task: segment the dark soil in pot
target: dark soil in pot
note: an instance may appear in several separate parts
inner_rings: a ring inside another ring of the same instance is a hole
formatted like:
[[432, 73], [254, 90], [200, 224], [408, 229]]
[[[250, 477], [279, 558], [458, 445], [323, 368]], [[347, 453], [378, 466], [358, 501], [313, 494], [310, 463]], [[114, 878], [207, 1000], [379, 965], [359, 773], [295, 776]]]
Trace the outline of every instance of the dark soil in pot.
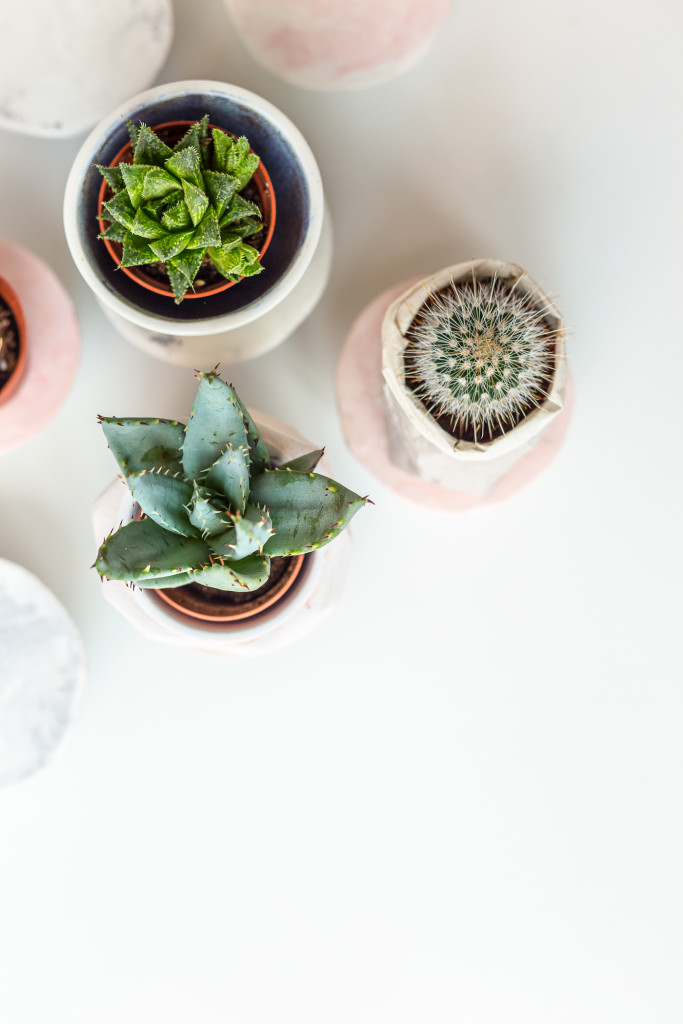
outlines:
[[[432, 299], [428, 298], [414, 318], [406, 334], [407, 343], [404, 352], [405, 383], [407, 388], [412, 391], [442, 429], [458, 440], [470, 442], [490, 442], [502, 436], [518, 425], [546, 399], [551, 389], [555, 370], [555, 358], [557, 331], [546, 319], [548, 343], [548, 350], [551, 355], [552, 365], [543, 385], [534, 396], [534, 401], [511, 417], [501, 423], [489, 427], [485, 437], [476, 436], [472, 425], [454, 422], [448, 414], [439, 413], [438, 408], [425, 399], [422, 389], [422, 382], [416, 371], [415, 363], [411, 353], [411, 338], [415, 338], [414, 331], [422, 321], [421, 311], [428, 308]], [[450, 292], [451, 288], [447, 287], [434, 292], [435, 297]], [[481, 277], [476, 280], [481, 283], [490, 281], [491, 277]], [[512, 292], [513, 288], [506, 289], [502, 285], [500, 289]]]
[[4, 401], [13, 393], [20, 382], [24, 369], [26, 354], [25, 330], [19, 302], [14, 292], [5, 280], [0, 278], [0, 402]]
[[148, 591], [169, 611], [180, 618], [193, 620], [198, 627], [220, 628], [224, 624], [237, 623], [250, 624], [266, 614], [278, 604], [289, 599], [303, 582], [310, 568], [308, 556], [302, 555], [287, 557], [276, 557], [271, 560], [270, 574], [266, 583], [256, 591], [231, 592], [208, 587], [197, 583], [186, 584], [185, 586]]

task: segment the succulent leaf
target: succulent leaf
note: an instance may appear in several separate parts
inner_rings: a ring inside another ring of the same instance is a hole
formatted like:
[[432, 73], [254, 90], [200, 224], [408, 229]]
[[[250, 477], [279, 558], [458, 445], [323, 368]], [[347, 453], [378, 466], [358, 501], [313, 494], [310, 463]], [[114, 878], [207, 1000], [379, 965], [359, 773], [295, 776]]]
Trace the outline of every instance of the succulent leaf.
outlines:
[[249, 557], [223, 565], [219, 563], [191, 572], [190, 576], [193, 581], [214, 588], [229, 591], [252, 591], [258, 589], [267, 581], [270, 570], [270, 559], [261, 555], [250, 555]]
[[[228, 205], [233, 198], [238, 187], [237, 179], [229, 175], [219, 172], [207, 170], [202, 173], [205, 189], [218, 218], [222, 217]], [[260, 217], [260, 209], [250, 202], [249, 207], [254, 207], [255, 214]]]
[[193, 227], [191, 216], [183, 199], [167, 207], [161, 214], [161, 223], [166, 230], [172, 232], [172, 231], [188, 229]]
[[237, 407], [241, 412], [247, 436], [247, 444], [250, 451], [250, 460], [251, 472], [255, 474], [271, 467], [271, 462], [267, 447], [261, 436], [251, 415], [233, 388], [233, 393]]
[[185, 134], [173, 148], [175, 153], [187, 148], [194, 147], [201, 155], [202, 149], [202, 142], [208, 138], [208, 129], [209, 117], [207, 113], [202, 119], [191, 126]]
[[247, 505], [244, 514], [231, 514], [230, 518], [234, 524], [232, 528], [220, 534], [209, 538], [208, 542], [215, 556], [231, 560], [240, 560], [256, 552], [262, 553], [265, 545], [273, 533], [272, 523], [268, 512], [253, 505]]
[[192, 284], [202, 263], [203, 255], [202, 251], [191, 251], [187, 249], [178, 255], [170, 259], [166, 264], [169, 277], [174, 293], [177, 298], [185, 294]]
[[157, 256], [151, 248], [148, 242], [141, 238], [136, 236], [130, 231], [126, 231], [124, 238], [121, 265], [125, 267], [129, 267], [142, 265], [157, 262]]
[[114, 197], [103, 204], [104, 211], [109, 215], [109, 219], [116, 221], [124, 226], [127, 230], [133, 230], [136, 211], [126, 191], [124, 190], [117, 193]]
[[165, 161], [166, 169], [184, 182], [192, 184], [199, 190], [203, 190], [203, 182], [201, 164], [198, 150], [194, 147], [189, 147], [175, 153]]
[[147, 125], [141, 124], [135, 138], [133, 152], [133, 164], [146, 164], [162, 166], [165, 160], [172, 156], [172, 151]]
[[190, 522], [186, 507], [192, 499], [192, 485], [179, 476], [169, 475], [166, 471], [158, 472], [144, 470], [137, 474], [129, 475], [127, 481], [133, 497], [145, 514], [156, 523], [168, 531], [189, 537], [200, 537], [200, 531]]
[[155, 240], [164, 236], [168, 233], [164, 227], [159, 221], [154, 219], [146, 213], [144, 208], [139, 208], [136, 213], [132, 231], [134, 235], [144, 239]]
[[184, 195], [184, 200], [194, 226], [197, 227], [202, 219], [209, 205], [209, 198], [203, 190], [188, 180], [184, 180], [182, 184]]
[[197, 528], [205, 539], [224, 533], [232, 528], [231, 524], [232, 520], [224, 510], [216, 505], [216, 497], [212, 491], [195, 483], [191, 501], [188, 509], [190, 522]]
[[104, 541], [99, 550], [95, 566], [100, 575], [110, 579], [136, 582], [142, 579], [151, 579], [186, 572], [196, 566], [209, 563], [211, 552], [207, 545], [200, 539], [184, 537], [166, 530], [149, 518], [127, 523]]
[[109, 447], [125, 477], [147, 470], [163, 469], [172, 474], [182, 471], [182, 456], [181, 449], [184, 438], [184, 425], [176, 421], [164, 419], [143, 420], [130, 418], [99, 417], [99, 421], [102, 427]]
[[220, 243], [221, 238], [220, 233], [220, 229], [215, 211], [210, 207], [208, 207], [205, 214], [195, 230], [191, 241], [188, 246], [189, 249], [201, 249], [206, 250], [209, 246], [213, 246]]
[[193, 235], [192, 231], [166, 234], [164, 237], [149, 243], [150, 248], [157, 255], [158, 259], [164, 262], [177, 255], [185, 249], [191, 240]]
[[97, 164], [97, 168], [106, 181], [113, 192], [117, 192], [125, 187], [121, 165], [109, 167]]
[[320, 449], [302, 455], [278, 466], [279, 471], [290, 470], [305, 474], [309, 474], [313, 472], [324, 454], [324, 449]]
[[263, 550], [267, 555], [297, 554], [321, 547], [340, 533], [366, 500], [333, 480], [318, 474], [304, 474], [288, 469], [276, 469], [263, 472], [251, 482], [250, 500], [269, 509], [274, 533]]
[[185, 429], [182, 458], [185, 475], [190, 479], [201, 480], [203, 476], [214, 464], [228, 444], [235, 448], [246, 447], [248, 442], [244, 419], [234, 389], [213, 373], [201, 373], [190, 419]]
[[138, 165], [125, 163], [120, 165], [125, 188], [133, 207], [137, 210], [143, 201], [144, 184], [149, 172], [154, 169], [151, 165], [146, 165], [142, 164]]
[[249, 452], [246, 445], [236, 448], [229, 444], [216, 461], [209, 469], [204, 478], [206, 485], [226, 498], [233, 511], [240, 513], [244, 511], [249, 491]]
[[145, 176], [143, 185], [142, 196], [143, 200], [166, 197], [172, 193], [177, 192], [182, 188], [181, 182], [175, 177], [167, 172], [164, 168], [158, 167], [152, 167]]
[[108, 227], [98, 237], [101, 239], [108, 239], [123, 244], [128, 230], [121, 224], [115, 221], [111, 221]]

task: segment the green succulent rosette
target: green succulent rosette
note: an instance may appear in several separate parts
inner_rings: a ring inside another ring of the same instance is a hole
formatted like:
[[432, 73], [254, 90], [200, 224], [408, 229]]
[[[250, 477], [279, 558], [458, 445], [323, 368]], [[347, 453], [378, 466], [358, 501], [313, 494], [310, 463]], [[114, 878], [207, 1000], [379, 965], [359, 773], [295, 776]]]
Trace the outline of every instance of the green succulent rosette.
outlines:
[[217, 128], [209, 130], [209, 119], [207, 115], [190, 127], [172, 149], [147, 125], [128, 122], [133, 158], [132, 162], [98, 167], [113, 195], [102, 204], [101, 219], [111, 222], [99, 237], [119, 243], [123, 246], [121, 264], [124, 268], [164, 263], [176, 303], [180, 303], [192, 285], [203, 263], [208, 258], [221, 276], [233, 282], [262, 272], [258, 250], [245, 240], [263, 229], [261, 209], [241, 194], [259, 165], [259, 157], [250, 151], [248, 140], [244, 136], [236, 138]]
[[188, 425], [173, 420], [99, 418], [110, 448], [144, 517], [122, 526], [103, 541], [94, 564], [101, 577], [129, 582], [141, 587], [166, 588], [193, 582], [228, 591], [253, 591], [268, 580], [271, 557], [313, 552], [337, 537], [366, 500], [335, 481], [314, 471], [323, 451], [315, 450], [283, 465], [273, 466], [257, 426], [233, 389], [214, 372], [198, 374], [199, 383]]

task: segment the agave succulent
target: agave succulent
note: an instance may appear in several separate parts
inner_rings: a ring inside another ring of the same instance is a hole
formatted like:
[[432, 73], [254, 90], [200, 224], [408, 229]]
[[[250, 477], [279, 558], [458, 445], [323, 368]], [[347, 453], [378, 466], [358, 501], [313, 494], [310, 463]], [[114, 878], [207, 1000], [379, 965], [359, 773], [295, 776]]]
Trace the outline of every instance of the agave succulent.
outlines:
[[437, 414], [449, 416], [455, 429], [472, 430], [476, 439], [497, 428], [504, 432], [532, 409], [538, 406], [547, 395], [552, 375], [554, 335], [547, 325], [543, 310], [525, 293], [515, 290], [516, 282], [497, 278], [479, 281], [473, 276], [472, 282], [451, 282], [450, 286], [433, 293], [423, 305], [411, 327], [408, 354], [418, 384], [417, 393]]
[[208, 259], [222, 276], [232, 282], [260, 273], [259, 251], [244, 240], [263, 228], [260, 208], [241, 194], [259, 165], [259, 157], [250, 151], [248, 140], [244, 136], [236, 138], [217, 128], [209, 129], [209, 119], [207, 115], [191, 126], [172, 149], [147, 125], [128, 122], [133, 162], [98, 167], [114, 195], [102, 204], [101, 218], [111, 222], [99, 237], [123, 245], [121, 265], [126, 268], [158, 263], [165, 265], [176, 303], [180, 303], [191, 287], [204, 261]]
[[317, 550], [338, 535], [367, 500], [327, 477], [313, 472], [323, 451], [317, 450], [275, 467], [255, 423], [235, 391], [214, 372], [197, 374], [199, 382], [188, 425], [165, 419], [99, 418], [109, 445], [144, 517], [122, 526], [102, 543], [94, 566], [103, 578], [128, 581], [140, 587], [169, 588], [192, 582], [227, 591], [255, 591], [268, 580], [271, 557], [293, 555]]

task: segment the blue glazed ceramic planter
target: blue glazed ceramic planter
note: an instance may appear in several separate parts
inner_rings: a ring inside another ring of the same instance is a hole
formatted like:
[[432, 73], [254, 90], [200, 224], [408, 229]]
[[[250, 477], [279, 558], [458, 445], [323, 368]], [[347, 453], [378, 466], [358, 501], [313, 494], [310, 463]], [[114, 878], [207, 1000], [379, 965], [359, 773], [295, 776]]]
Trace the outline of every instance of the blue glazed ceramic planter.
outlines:
[[[278, 109], [253, 93], [224, 83], [191, 81], [174, 83], [143, 92], [118, 108], [95, 128], [79, 150], [67, 183], [64, 210], [66, 238], [79, 270], [96, 295], [108, 317], [127, 338], [151, 354], [171, 362], [192, 366], [208, 361], [235, 362], [259, 355], [283, 341], [312, 309], [322, 293], [328, 276], [331, 254], [331, 233], [324, 207], [322, 184], [316, 161], [299, 131]], [[211, 122], [235, 134], [245, 134], [270, 174], [277, 205], [275, 232], [263, 261], [264, 271], [220, 293], [175, 305], [172, 298], [148, 291], [118, 269], [97, 234], [97, 203], [101, 180], [96, 164], [109, 164], [128, 140], [126, 120], [154, 125], [176, 120], [198, 120], [207, 112]]]

